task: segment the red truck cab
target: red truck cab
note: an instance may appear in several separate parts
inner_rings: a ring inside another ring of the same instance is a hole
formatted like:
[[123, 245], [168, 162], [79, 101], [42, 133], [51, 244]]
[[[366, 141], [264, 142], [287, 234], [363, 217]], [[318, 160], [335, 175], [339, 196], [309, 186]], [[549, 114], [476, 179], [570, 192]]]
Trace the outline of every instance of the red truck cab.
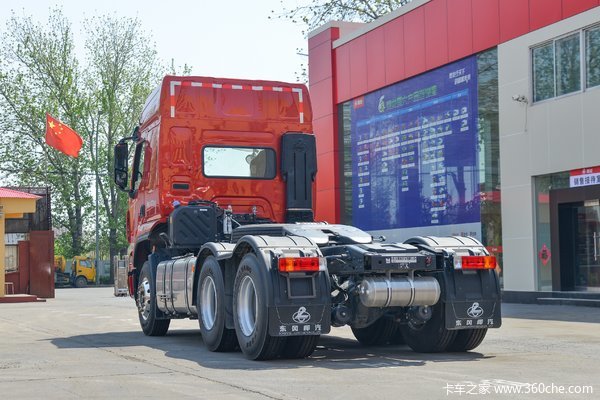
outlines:
[[[135, 145], [130, 192], [130, 204], [127, 216], [127, 232], [133, 264], [146, 258], [151, 247], [146, 240], [165, 230], [167, 219], [176, 205], [198, 200], [214, 202], [222, 208], [231, 208], [234, 213], [255, 215], [257, 219], [281, 222], [286, 220], [286, 192], [280, 167], [281, 137], [286, 132], [312, 133], [311, 108], [305, 85], [278, 82], [223, 79], [203, 77], [186, 77], [166, 76], [149, 97], [143, 109], [140, 124], [133, 136]], [[141, 245], [143, 250], [139, 255], [135, 249]]]

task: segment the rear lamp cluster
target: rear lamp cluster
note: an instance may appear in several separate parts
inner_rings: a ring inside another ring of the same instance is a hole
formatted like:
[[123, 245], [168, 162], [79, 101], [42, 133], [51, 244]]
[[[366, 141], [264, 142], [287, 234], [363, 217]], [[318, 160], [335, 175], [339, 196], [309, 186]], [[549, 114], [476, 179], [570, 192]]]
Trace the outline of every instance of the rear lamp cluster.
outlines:
[[487, 270], [496, 268], [496, 256], [454, 256], [454, 269], [471, 270]]
[[278, 268], [280, 272], [315, 272], [321, 270], [325, 270], [325, 259], [318, 257], [281, 257], [278, 261]]

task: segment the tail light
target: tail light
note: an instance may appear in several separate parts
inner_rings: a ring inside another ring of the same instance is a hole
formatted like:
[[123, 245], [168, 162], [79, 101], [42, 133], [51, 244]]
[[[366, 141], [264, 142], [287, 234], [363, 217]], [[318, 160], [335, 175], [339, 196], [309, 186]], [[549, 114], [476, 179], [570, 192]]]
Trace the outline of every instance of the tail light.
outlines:
[[279, 272], [315, 272], [321, 270], [321, 264], [325, 262], [325, 260], [321, 258], [317, 257], [303, 257], [299, 258], [285, 257], [281, 257], [279, 260]]
[[487, 270], [496, 268], [496, 256], [455, 256], [454, 261], [454, 269], [471, 270], [476, 270], [480, 269]]

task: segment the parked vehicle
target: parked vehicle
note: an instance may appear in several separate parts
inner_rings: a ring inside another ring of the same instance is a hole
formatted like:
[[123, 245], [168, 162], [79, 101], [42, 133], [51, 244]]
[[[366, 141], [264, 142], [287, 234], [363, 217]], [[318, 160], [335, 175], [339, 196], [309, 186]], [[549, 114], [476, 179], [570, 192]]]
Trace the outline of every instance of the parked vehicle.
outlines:
[[79, 288], [85, 287], [90, 283], [95, 283], [97, 275], [94, 260], [84, 256], [75, 256], [69, 264], [64, 256], [55, 256], [54, 262], [55, 272], [55, 286], [73, 286]]
[[[275, 82], [167, 76], [146, 102], [138, 128], [115, 147], [115, 183], [128, 192], [127, 233], [130, 242], [128, 288], [137, 305], [141, 327], [146, 336], [166, 335], [171, 319], [184, 318], [198, 319], [203, 341], [211, 351], [226, 351], [239, 347], [248, 359], [304, 358], [313, 353], [320, 335], [329, 332], [331, 326], [350, 325], [357, 339], [365, 345], [405, 342], [417, 352], [469, 351], [480, 345], [488, 329], [501, 326], [500, 295], [495, 260], [476, 239], [460, 237], [415, 237], [403, 243], [388, 243], [355, 227], [313, 221], [314, 178], [318, 169], [309, 95], [304, 85]], [[132, 166], [128, 166], [129, 142], [134, 145]]]

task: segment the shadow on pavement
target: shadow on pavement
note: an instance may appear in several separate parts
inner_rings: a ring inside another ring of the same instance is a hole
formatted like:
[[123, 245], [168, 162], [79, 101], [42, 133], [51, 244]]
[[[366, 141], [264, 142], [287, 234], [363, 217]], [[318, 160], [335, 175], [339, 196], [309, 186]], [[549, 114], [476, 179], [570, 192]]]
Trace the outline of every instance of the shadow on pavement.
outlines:
[[314, 353], [308, 359], [298, 360], [283, 359], [259, 362], [247, 360], [240, 352], [220, 353], [209, 352], [203, 344], [198, 330], [172, 330], [164, 337], [148, 337], [139, 332], [116, 332], [82, 335], [51, 339], [51, 343], [61, 349], [86, 348], [97, 348], [104, 349], [131, 361], [148, 362], [148, 357], [132, 356], [129, 352], [119, 351], [123, 348], [144, 346], [161, 351], [168, 357], [192, 361], [203, 367], [217, 369], [260, 370], [317, 367], [332, 369], [374, 368], [423, 366], [428, 363], [464, 361], [475, 361], [492, 358], [476, 352], [424, 354], [414, 352], [405, 345], [373, 346], [362, 346], [356, 340], [327, 335], [322, 336]]

